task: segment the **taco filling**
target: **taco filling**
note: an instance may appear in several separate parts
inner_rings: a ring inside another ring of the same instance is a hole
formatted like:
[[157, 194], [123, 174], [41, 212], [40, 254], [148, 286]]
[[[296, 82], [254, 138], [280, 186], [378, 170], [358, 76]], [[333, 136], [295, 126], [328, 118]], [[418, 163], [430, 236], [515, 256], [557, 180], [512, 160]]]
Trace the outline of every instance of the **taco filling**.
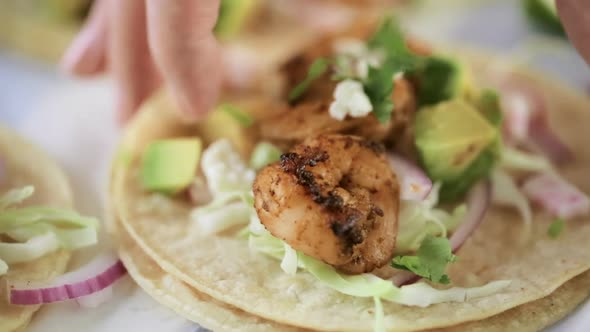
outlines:
[[[469, 68], [455, 57], [435, 53], [426, 46], [405, 38], [393, 19], [385, 19], [376, 31], [360, 25], [342, 35], [329, 36], [284, 65], [282, 72], [286, 83], [282, 101], [272, 104], [273, 112], [263, 115], [226, 104], [222, 106], [238, 124], [238, 137], [190, 137], [161, 139], [150, 142], [143, 151], [139, 178], [144, 190], [160, 193], [151, 197], [150, 206], [138, 207], [139, 215], [154, 209], [173, 209], [166, 197], [188, 197], [192, 205], [188, 232], [197, 236], [231, 237], [248, 243], [252, 255], [270, 256], [286, 275], [308, 274], [321, 285], [352, 297], [374, 299], [374, 330], [385, 331], [383, 301], [409, 306], [425, 307], [439, 303], [463, 302], [500, 293], [510, 285], [511, 279], [494, 279], [470, 288], [456, 286], [446, 270], [462, 258], [461, 248], [480, 225], [492, 203], [515, 208], [523, 219], [518, 238], [523, 246], [531, 241], [534, 205], [540, 207], [556, 221], [548, 228], [546, 237], [558, 238], [569, 220], [589, 214], [590, 198], [558, 173], [554, 164], [556, 151], [566, 156], [567, 148], [552, 132], [544, 114], [522, 92], [499, 85], [497, 90], [477, 87]], [[244, 142], [255, 136], [253, 147]]]

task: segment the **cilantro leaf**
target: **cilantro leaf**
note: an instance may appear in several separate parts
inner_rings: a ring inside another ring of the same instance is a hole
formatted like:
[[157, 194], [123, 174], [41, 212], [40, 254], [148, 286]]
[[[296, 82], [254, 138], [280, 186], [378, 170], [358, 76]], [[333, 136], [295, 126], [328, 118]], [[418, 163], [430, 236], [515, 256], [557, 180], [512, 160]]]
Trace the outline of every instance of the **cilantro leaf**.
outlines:
[[429, 235], [423, 241], [415, 256], [398, 256], [394, 258], [391, 264], [394, 268], [411, 271], [417, 275], [437, 283], [448, 284], [450, 281], [449, 277], [444, 273], [448, 264], [456, 260], [456, 256], [452, 254], [450, 243], [447, 238], [434, 237]]
[[550, 225], [547, 232], [548, 236], [549, 236], [554, 239], [558, 237], [562, 232], [564, 230], [565, 224], [564, 220], [560, 218], [556, 218]]
[[394, 107], [391, 95], [392, 95], [394, 82], [393, 83], [394, 68], [390, 65], [386, 63], [382, 68], [376, 68], [370, 67], [369, 70], [367, 79], [364, 84], [364, 90], [373, 106], [373, 113], [380, 123], [387, 123], [389, 120]]
[[254, 122], [254, 120], [252, 116], [233, 105], [229, 104], [224, 104], [219, 106], [219, 110], [220, 110], [231, 116], [234, 119], [243, 127], [250, 127]]
[[496, 91], [489, 89], [487, 89], [482, 91], [476, 106], [491, 124], [500, 129], [503, 119], [503, 115], [501, 110], [499, 97]]
[[318, 58], [313, 62], [309, 68], [306, 78], [295, 87], [291, 91], [288, 96], [289, 103], [293, 103], [302, 96], [309, 87], [311, 83], [320, 77], [325, 73], [328, 68], [329, 60], [324, 58]]
[[394, 108], [393, 100], [391, 96], [393, 91], [394, 85], [393, 77], [398, 73], [415, 69], [421, 62], [422, 59], [408, 50], [403, 34], [396, 21], [392, 17], [384, 20], [378, 29], [368, 42], [368, 47], [372, 50], [383, 52], [384, 58], [382, 66], [378, 68], [370, 67], [367, 78], [364, 83], [364, 90], [371, 102], [374, 114], [381, 123], [386, 123], [390, 118]]

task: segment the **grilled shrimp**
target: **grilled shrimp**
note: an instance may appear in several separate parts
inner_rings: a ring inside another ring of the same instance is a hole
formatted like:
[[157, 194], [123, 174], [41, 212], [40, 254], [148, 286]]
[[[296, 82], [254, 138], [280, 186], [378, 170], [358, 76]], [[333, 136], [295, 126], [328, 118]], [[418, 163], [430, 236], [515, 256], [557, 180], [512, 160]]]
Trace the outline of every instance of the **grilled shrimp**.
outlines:
[[[372, 140], [393, 144], [404, 132], [409, 125], [416, 107], [416, 98], [413, 85], [405, 78], [395, 80], [394, 89], [391, 97], [395, 107], [389, 123], [382, 124], [372, 115], [360, 118], [347, 118], [341, 121], [331, 117], [328, 110], [333, 98], [336, 83], [331, 78], [334, 72], [328, 71], [311, 84], [304, 95], [294, 105], [284, 105], [277, 107], [275, 114], [264, 119], [260, 124], [260, 133], [262, 138], [273, 142], [284, 147], [289, 147], [311, 136], [334, 133], [356, 135]], [[361, 22], [348, 31], [323, 38], [290, 60], [283, 66], [281, 72], [286, 82], [285, 91], [289, 92], [306, 77], [310, 65], [319, 57], [330, 56], [333, 51], [332, 46], [335, 40], [342, 37], [366, 39], [374, 29], [374, 25], [366, 22]], [[428, 54], [429, 50], [415, 41], [408, 41], [408, 47], [417, 54]]]
[[400, 199], [400, 190], [397, 178], [387, 163], [382, 146], [354, 136], [336, 135], [324, 135], [308, 139], [282, 156], [280, 161], [270, 165], [259, 172], [253, 185], [256, 211], [262, 223], [273, 236], [281, 239], [295, 249], [325, 262], [346, 273], [357, 274], [371, 271], [388, 263], [392, 258], [396, 240]]

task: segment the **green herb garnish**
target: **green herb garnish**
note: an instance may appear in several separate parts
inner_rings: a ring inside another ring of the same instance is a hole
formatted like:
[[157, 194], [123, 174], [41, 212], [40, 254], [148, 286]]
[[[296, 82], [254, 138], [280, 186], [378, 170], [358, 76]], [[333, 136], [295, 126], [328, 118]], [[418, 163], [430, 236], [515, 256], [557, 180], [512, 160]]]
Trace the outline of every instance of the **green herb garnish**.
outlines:
[[390, 119], [394, 106], [391, 96], [394, 84], [393, 77], [398, 73], [415, 69], [422, 63], [422, 58], [410, 52], [406, 46], [403, 34], [396, 21], [392, 18], [385, 19], [380, 27], [368, 42], [369, 49], [384, 52], [384, 63], [378, 68], [370, 67], [367, 78], [364, 83], [364, 89], [372, 104], [374, 114], [381, 123], [386, 123]]
[[246, 127], [250, 127], [254, 122], [254, 120], [252, 116], [233, 105], [229, 104], [224, 104], [220, 106], [219, 105], [219, 109], [229, 115], [237, 121], [241, 126]]
[[434, 237], [429, 235], [423, 241], [415, 256], [398, 256], [394, 258], [391, 264], [394, 268], [411, 271], [417, 275], [437, 283], [447, 284], [451, 281], [445, 273], [447, 265], [456, 260], [456, 256], [452, 254], [450, 243], [447, 238]]
[[556, 218], [550, 225], [547, 231], [548, 236], [554, 239], [558, 237], [561, 234], [565, 227], [565, 223], [563, 219], [559, 218]]
[[289, 93], [288, 98], [289, 103], [293, 103], [302, 96], [309, 87], [311, 83], [320, 77], [325, 73], [328, 68], [329, 63], [328, 59], [322, 58], [318, 58], [313, 62], [309, 68], [306, 78], [301, 82]]

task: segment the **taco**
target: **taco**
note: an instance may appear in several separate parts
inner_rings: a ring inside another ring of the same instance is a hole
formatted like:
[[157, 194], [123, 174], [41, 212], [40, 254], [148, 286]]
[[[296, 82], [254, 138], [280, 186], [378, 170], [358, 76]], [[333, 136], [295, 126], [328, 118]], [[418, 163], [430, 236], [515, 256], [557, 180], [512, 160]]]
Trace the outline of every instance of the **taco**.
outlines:
[[[118, 222], [112, 226], [118, 237], [120, 256], [133, 279], [151, 296], [164, 305], [171, 308], [180, 315], [198, 324], [202, 327], [214, 331], [306, 331], [304, 329], [283, 325], [254, 316], [211, 297], [191, 287], [172, 275], [167, 273], [141, 249], [122, 227]], [[465, 323], [445, 328], [429, 330], [433, 332], [486, 331], [537, 331], [556, 322], [565, 316], [590, 295], [590, 272], [585, 272], [564, 284], [549, 296], [514, 308], [492, 317], [483, 320]]]
[[48, 299], [35, 300], [31, 295], [16, 299], [14, 292], [19, 289], [32, 290], [34, 284], [44, 284], [55, 279], [66, 271], [71, 252], [78, 248], [89, 246], [97, 241], [97, 220], [79, 215], [72, 211], [72, 195], [66, 177], [54, 162], [43, 152], [6, 128], [0, 126], [0, 300], [0, 331], [12, 331], [26, 326], [42, 302], [52, 302]]
[[[284, 65], [285, 91], [280, 100], [227, 100], [211, 116], [230, 115], [221, 126], [209, 121], [192, 127], [177, 120], [164, 98], [144, 108], [126, 130], [114, 168], [112, 182], [113, 212], [123, 231], [149, 259], [142, 264], [124, 257], [140, 286], [161, 289], [144, 277], [143, 264], [157, 263], [165, 274], [186, 284], [183, 289], [205, 294], [196, 302], [175, 291], [163, 291], [164, 302], [174, 306], [172, 294], [189, 303], [212, 302], [214, 307], [228, 306], [276, 324], [321, 331], [410, 331], [447, 328], [472, 321], [522, 324], [536, 330], [565, 314], [545, 318], [537, 325], [513, 317], [527, 303], [542, 309], [549, 302], [543, 298], [574, 286], [562, 285], [590, 269], [586, 238], [590, 233], [588, 218], [590, 184], [584, 176], [590, 156], [584, 148], [583, 127], [589, 120], [587, 100], [538, 75], [489, 57], [476, 55], [459, 56], [435, 52], [416, 42], [407, 40], [393, 20], [385, 20], [378, 28], [362, 27], [322, 40]], [[580, 297], [560, 299], [569, 310], [585, 297], [586, 291]], [[182, 311], [186, 317], [202, 320], [190, 312]]]

